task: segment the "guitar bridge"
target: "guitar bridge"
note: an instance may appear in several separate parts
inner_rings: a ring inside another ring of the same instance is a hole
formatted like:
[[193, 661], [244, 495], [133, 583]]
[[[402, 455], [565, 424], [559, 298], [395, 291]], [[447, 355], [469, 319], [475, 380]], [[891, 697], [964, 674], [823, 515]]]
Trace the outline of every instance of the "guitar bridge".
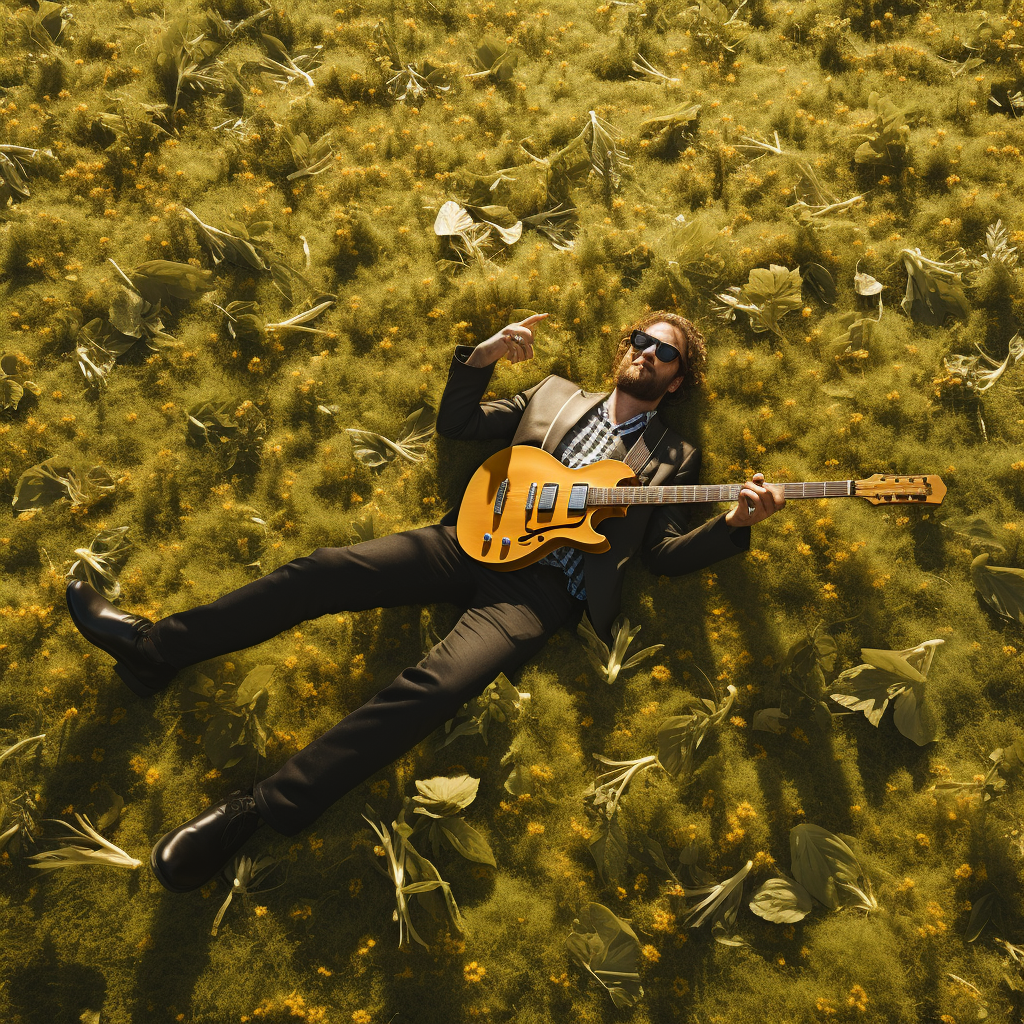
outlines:
[[500, 516], [504, 509], [507, 498], [509, 483], [508, 478], [505, 478], [499, 486], [495, 500], [493, 510], [495, 515]]

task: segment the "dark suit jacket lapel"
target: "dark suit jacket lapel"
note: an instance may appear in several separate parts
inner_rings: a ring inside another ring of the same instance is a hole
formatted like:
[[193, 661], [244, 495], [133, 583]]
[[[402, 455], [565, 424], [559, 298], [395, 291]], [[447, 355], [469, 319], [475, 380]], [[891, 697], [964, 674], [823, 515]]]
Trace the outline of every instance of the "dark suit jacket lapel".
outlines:
[[554, 417], [541, 444], [542, 449], [552, 455], [570, 429], [608, 397], [608, 393], [596, 393], [586, 392], [581, 389], [562, 403], [561, 408], [552, 410]]

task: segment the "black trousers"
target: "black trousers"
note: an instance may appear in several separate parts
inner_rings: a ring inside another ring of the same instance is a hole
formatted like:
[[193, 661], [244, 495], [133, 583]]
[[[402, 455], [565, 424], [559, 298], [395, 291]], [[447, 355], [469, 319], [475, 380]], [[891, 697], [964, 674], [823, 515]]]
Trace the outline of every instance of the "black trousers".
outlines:
[[159, 655], [178, 669], [261, 643], [302, 622], [330, 613], [446, 602], [464, 609], [454, 629], [415, 666], [405, 668], [389, 685], [287, 761], [277, 772], [256, 784], [253, 792], [260, 815], [275, 831], [290, 836], [306, 828], [334, 802], [419, 743], [485, 689], [502, 671], [508, 676], [542, 648], [563, 623], [574, 627], [582, 615], [584, 602], [568, 593], [566, 576], [559, 567], [535, 563], [515, 571], [498, 572], [464, 554], [456, 539], [455, 527], [437, 524], [343, 547], [320, 548], [208, 604], [163, 618], [148, 633]]

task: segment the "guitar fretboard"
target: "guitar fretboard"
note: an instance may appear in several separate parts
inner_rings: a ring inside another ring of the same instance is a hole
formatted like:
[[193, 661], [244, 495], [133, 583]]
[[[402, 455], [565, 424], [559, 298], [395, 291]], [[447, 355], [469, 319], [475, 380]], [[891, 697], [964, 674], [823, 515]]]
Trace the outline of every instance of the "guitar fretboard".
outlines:
[[[726, 485], [680, 485], [672, 486], [590, 487], [587, 496], [587, 506], [610, 505], [722, 502], [738, 500], [743, 483]], [[788, 499], [855, 496], [855, 480], [783, 483], [783, 496]], [[773, 488], [780, 485], [773, 483]]]

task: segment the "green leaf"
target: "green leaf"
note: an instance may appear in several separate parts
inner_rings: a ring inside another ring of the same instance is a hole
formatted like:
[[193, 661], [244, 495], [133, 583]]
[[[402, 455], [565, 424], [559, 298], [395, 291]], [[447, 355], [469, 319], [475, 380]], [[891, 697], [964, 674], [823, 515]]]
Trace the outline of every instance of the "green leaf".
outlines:
[[233, 756], [237, 752], [233, 749], [240, 745], [244, 734], [245, 724], [243, 719], [225, 714], [220, 714], [215, 716], [208, 726], [204, 738], [204, 749], [211, 763], [219, 769], [233, 766], [241, 759], [241, 755]]
[[649, 118], [640, 123], [639, 130], [641, 136], [656, 132], [662, 136], [675, 129], [681, 129], [696, 119], [701, 106], [698, 102], [667, 113]]
[[955, 532], [970, 539], [972, 549], [977, 548], [985, 549], [994, 554], [1001, 555], [1005, 553], [1005, 546], [995, 532], [992, 526], [982, 517], [975, 517], [961, 527], [952, 527]]
[[676, 778], [681, 774], [688, 775], [691, 769], [697, 741], [696, 715], [670, 716], [660, 724], [657, 735], [658, 743], [658, 761], [671, 777]]
[[91, 505], [106, 493], [112, 492], [116, 486], [108, 471], [99, 465], [88, 471], [83, 481], [70, 464], [55, 456], [24, 471], [18, 479], [12, 503], [15, 513], [50, 505], [62, 497], [68, 497], [73, 505]]
[[976, 589], [984, 601], [1001, 617], [1024, 623], [1024, 570], [1020, 569], [988, 566], [989, 554], [986, 552], [976, 557], [971, 564], [971, 576]]
[[832, 699], [854, 711], [862, 711], [872, 725], [877, 727], [888, 701], [916, 687], [916, 694], [902, 702], [897, 726], [904, 734], [920, 743], [930, 742], [937, 730], [930, 708], [924, 706], [925, 683], [936, 648], [945, 641], [938, 639], [926, 641], [914, 648], [898, 651], [862, 648], [861, 653], [866, 662], [840, 673], [833, 685]]
[[290, 148], [297, 170], [288, 175], [286, 180], [290, 181], [305, 176], [315, 176], [332, 168], [333, 153], [329, 139], [330, 131], [312, 144], [306, 134], [293, 135], [286, 131], [284, 137]]
[[[30, 745], [41, 742], [47, 734], [43, 733], [35, 736], [26, 738], [16, 742], [0, 750], [0, 765], [8, 758], [17, 754], [27, 751]], [[2, 814], [0, 814], [0, 821], [2, 821]]]
[[271, 684], [277, 667], [270, 665], [259, 665], [252, 669], [239, 685], [235, 695], [235, 703], [239, 705], [248, 705], [257, 696], [260, 691], [268, 689]]
[[512, 795], [517, 797], [531, 793], [532, 785], [529, 774], [523, 764], [516, 764], [504, 782], [504, 788]]
[[165, 260], [150, 260], [137, 265], [128, 275], [133, 285], [147, 302], [158, 305], [170, 299], [194, 300], [215, 287], [213, 272], [188, 264]]
[[265, 723], [263, 719], [262, 710], [257, 710], [252, 713], [249, 718], [249, 726], [252, 742], [260, 756], [266, 757], [266, 747], [267, 733]]
[[595, 831], [595, 836], [588, 845], [600, 877], [605, 884], [618, 885], [625, 869], [628, 845], [616, 813], [609, 818], [602, 818]]
[[873, 110], [875, 115], [871, 132], [853, 136], [864, 140], [854, 153], [855, 163], [885, 166], [895, 166], [896, 161], [905, 150], [910, 133], [910, 127], [906, 124], [903, 113], [897, 110], [891, 99], [875, 91], [869, 94], [869, 105]]
[[567, 951], [586, 971], [606, 988], [615, 1006], [621, 1008], [634, 1005], [644, 994], [636, 968], [640, 947], [639, 940], [627, 923], [604, 906], [591, 902], [572, 923], [572, 931], [566, 940]]
[[396, 455], [414, 463], [421, 462], [426, 457], [428, 445], [433, 435], [436, 421], [436, 413], [428, 403], [422, 402], [417, 405], [406, 419], [403, 435], [396, 442], [374, 432], [353, 428], [345, 428], [352, 437], [353, 454], [368, 467], [377, 468], [394, 459]]
[[103, 783], [94, 791], [94, 795], [86, 804], [84, 810], [96, 829], [101, 831], [114, 824], [120, 817], [124, 807], [124, 799], [108, 785]]
[[496, 867], [496, 862], [491, 848], [482, 835], [459, 817], [448, 817], [437, 822], [435, 826], [441, 830], [454, 849], [466, 859]]
[[442, 205], [435, 219], [433, 229], [436, 235], [445, 236], [462, 235], [474, 224], [473, 219], [461, 204], [450, 199]]
[[297, 284], [302, 284], [307, 290], [312, 288], [308, 280], [302, 275], [280, 260], [270, 259], [270, 268], [273, 282], [290, 306], [295, 302], [295, 294], [294, 289]]
[[934, 741], [938, 736], [938, 723], [930, 703], [925, 700], [926, 692], [926, 683], [907, 688], [894, 699], [894, 721], [900, 732], [921, 746]]
[[518, 54], [512, 53], [511, 48], [503, 45], [491, 37], [485, 37], [472, 57], [473, 65], [481, 70], [467, 76], [469, 79], [488, 78], [493, 82], [504, 83], [511, 79], [518, 61]]
[[734, 310], [746, 312], [755, 333], [770, 331], [780, 337], [785, 338], [779, 326], [779, 319], [788, 312], [802, 308], [800, 268], [790, 270], [783, 266], [771, 264], [769, 269], [753, 268], [749, 273], [747, 283], [741, 288], [734, 286], [725, 293], [715, 295], [728, 307], [723, 312], [724, 317], [731, 319], [735, 316]]
[[864, 272], [857, 270], [854, 276], [854, 282], [856, 294], [863, 296], [879, 295], [885, 286], [870, 275]]
[[878, 318], [864, 317], [856, 312], [843, 314], [840, 320], [845, 329], [833, 342], [833, 349], [837, 349], [839, 357], [862, 358], [868, 358], [868, 347], [872, 339], [874, 328]]
[[820, 664], [823, 671], [828, 672], [833, 671], [838, 652], [838, 648], [836, 642], [830, 635], [823, 633], [815, 638], [814, 645], [816, 656]]
[[823, 732], [830, 732], [833, 723], [831, 711], [825, 703], [821, 701], [816, 701], [813, 707], [813, 714], [815, 722], [819, 729]]
[[877, 726], [895, 690], [898, 694], [904, 685], [890, 674], [879, 670], [869, 665], [861, 665], [847, 670], [840, 674], [833, 684], [833, 689], [842, 688], [841, 692], [832, 692], [830, 696], [832, 700], [854, 711], [861, 711], [873, 726]]
[[790, 835], [791, 861], [792, 872], [796, 879], [810, 895], [831, 909], [838, 909], [843, 901], [836, 882], [848, 882], [858, 884], [863, 875], [859, 863], [853, 852], [842, 839], [822, 827], [811, 824], [801, 824], [792, 829]]
[[790, 716], [782, 712], [780, 708], [766, 708], [755, 712], [752, 722], [753, 730], [766, 731], [780, 735], [785, 732], [785, 723]]
[[669, 866], [661, 845], [651, 837], [641, 834], [639, 847], [632, 844], [628, 844], [628, 854], [640, 862], [661, 872], [671, 879], [676, 881], [676, 876]]
[[943, 263], [931, 260], [922, 256], [919, 248], [902, 250], [901, 254], [908, 274], [906, 293], [901, 305], [905, 312], [917, 322], [941, 327], [949, 315], [964, 320], [970, 315], [970, 308], [963, 290], [961, 275], [964, 263]]
[[765, 882], [754, 895], [749, 904], [750, 909], [759, 916], [769, 921], [780, 923], [794, 923], [803, 919], [813, 908], [811, 896], [804, 887], [794, 880], [783, 877], [774, 877]]
[[927, 641], [915, 648], [898, 651], [879, 649], [861, 648], [861, 655], [866, 663], [891, 674], [898, 679], [910, 683], [925, 682], [936, 648], [945, 642], [940, 639]]
[[141, 295], [126, 288], [120, 287], [111, 303], [108, 312], [111, 324], [123, 334], [137, 338], [142, 336], [143, 315], [145, 301]]
[[0, 408], [14, 410], [16, 410], [20, 401], [24, 394], [25, 388], [16, 380], [12, 377], [6, 377], [0, 378]]
[[243, 225], [237, 225], [238, 233], [222, 230], [201, 221], [189, 208], [185, 207], [184, 212], [190, 216], [197, 226], [202, 241], [208, 246], [215, 264], [219, 263], [225, 259], [243, 268], [248, 267], [258, 270], [265, 270], [269, 269], [261, 255], [253, 245], [242, 235], [247, 234]]
[[201, 673], [197, 673], [197, 682], [189, 690], [201, 694], [203, 694], [212, 699], [216, 689], [216, 685], [214, 680]]
[[815, 262], [810, 262], [800, 267], [800, 271], [803, 282], [818, 298], [822, 303], [830, 305], [835, 303], [837, 298], [837, 291], [835, 281], [827, 268]]
[[993, 891], [983, 895], [972, 903], [972, 908], [964, 938], [968, 942], [974, 942], [981, 934], [984, 929], [991, 921], [997, 906], [996, 900], [998, 894]]
[[743, 885], [738, 885], [731, 889], [727, 896], [717, 905], [711, 918], [711, 934], [715, 941], [721, 944], [734, 947], [741, 946], [749, 946], [748, 942], [736, 932], [736, 923], [739, 906], [742, 900], [743, 892]]
[[[697, 928], [709, 919], [719, 920], [719, 933], [715, 936], [718, 941], [732, 937], [727, 935], [731, 923], [735, 923], [735, 911], [742, 897], [742, 889], [743, 883], [754, 862], [748, 860], [745, 865], [734, 875], [722, 882], [690, 888], [683, 886], [684, 898], [704, 897], [694, 906], [689, 908], [682, 922], [685, 926]], [[742, 940], [725, 942], [727, 944], [740, 944]]]
[[630, 630], [629, 618], [623, 614], [619, 615], [612, 624], [610, 630], [614, 646], [610, 649], [597, 635], [588, 616], [585, 612], [577, 627], [577, 633], [587, 645], [587, 652], [600, 675], [610, 684], [614, 682], [621, 671], [632, 666], [660, 650], [665, 645], [657, 645], [643, 650], [634, 655], [626, 665], [622, 663], [627, 648], [642, 627], [638, 625]]

